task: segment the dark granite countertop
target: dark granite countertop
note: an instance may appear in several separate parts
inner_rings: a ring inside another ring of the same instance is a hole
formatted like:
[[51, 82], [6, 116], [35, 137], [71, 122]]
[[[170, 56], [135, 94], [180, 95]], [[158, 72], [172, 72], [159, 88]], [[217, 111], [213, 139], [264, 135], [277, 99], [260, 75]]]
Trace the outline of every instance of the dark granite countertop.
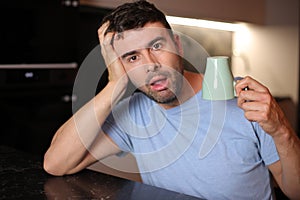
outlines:
[[88, 199], [111, 200], [141, 200], [139, 199], [146, 200], [172, 200], [176, 199], [181, 200], [196, 200], [197, 198], [151, 186], [137, 182], [135, 182], [89, 170], [84, 170], [76, 174], [60, 177], [55, 177], [48, 174], [43, 170], [41, 159], [26, 153], [8, 147], [0, 146], [0, 178], [1, 182], [0, 189], [0, 199], [23, 200], [46, 199], [61, 200], [69, 199], [71, 200], [76, 199], [81, 200]]

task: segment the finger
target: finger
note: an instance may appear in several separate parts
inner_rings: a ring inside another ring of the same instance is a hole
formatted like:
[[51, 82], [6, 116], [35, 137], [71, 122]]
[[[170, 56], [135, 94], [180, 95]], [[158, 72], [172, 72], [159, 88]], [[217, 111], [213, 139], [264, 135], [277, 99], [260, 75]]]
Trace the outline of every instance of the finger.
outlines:
[[112, 32], [108, 33], [104, 36], [102, 38], [101, 36], [100, 42], [103, 46], [107, 46], [112, 47], [112, 41], [114, 37], [115, 33], [110, 33]]
[[245, 91], [241, 91], [238, 97], [238, 103], [251, 102], [264, 102], [262, 103], [270, 104], [273, 99], [271, 95], [269, 93], [263, 92], [259, 92], [252, 90], [249, 90]]
[[266, 87], [257, 81], [248, 76], [238, 81], [237, 82], [235, 87], [236, 89], [237, 96], [239, 96], [242, 91], [246, 88], [259, 92], [266, 92], [269, 90]]
[[261, 102], [239, 102], [239, 107], [245, 111], [245, 112], [250, 111], [254, 111], [269, 112], [269, 105], [265, 103]]
[[245, 116], [248, 120], [254, 121], [258, 121], [258, 122], [267, 120], [269, 115], [271, 111], [270, 110], [270, 105], [266, 104], [267, 103], [257, 102], [244, 102], [243, 104], [242, 102], [240, 107], [244, 110]]
[[103, 57], [108, 70], [108, 80], [111, 81], [117, 81], [117, 82], [121, 80], [122, 84], [123, 85], [127, 85], [127, 83], [128, 79], [126, 75], [125, 70], [113, 46], [112, 42], [115, 36], [115, 32], [107, 32], [106, 34], [107, 29], [109, 26], [109, 21], [106, 21], [98, 30], [98, 36], [101, 48], [101, 53]]
[[110, 32], [106, 34], [105, 33], [106, 30], [109, 25], [109, 22], [105, 22], [99, 29], [98, 32], [101, 49], [101, 52], [107, 65], [108, 66], [118, 59], [118, 56], [117, 56], [112, 44], [113, 36], [114, 38], [115, 33], [111, 32]]
[[98, 30], [98, 36], [100, 44], [102, 49], [107, 47], [109, 51], [110, 49], [111, 47], [112, 49], [112, 41], [114, 37], [115, 33], [111, 32], [106, 33], [106, 31], [109, 26], [109, 22], [105, 22]]
[[265, 122], [266, 115], [265, 113], [261, 111], [257, 111], [249, 110], [250, 111], [245, 111], [244, 114], [245, 118], [250, 121], [255, 122], [261, 123]]
[[[112, 45], [110, 44], [103, 44], [103, 46], [101, 48], [101, 52], [104, 58], [105, 62], [107, 65], [108, 66], [109, 66], [116, 61], [120, 59], [119, 58]], [[107, 40], [108, 42], [108, 39]]]
[[104, 38], [105, 33], [109, 25], [109, 21], [108, 21], [103, 24], [102, 25], [98, 30], [98, 35], [99, 39], [102, 38]]

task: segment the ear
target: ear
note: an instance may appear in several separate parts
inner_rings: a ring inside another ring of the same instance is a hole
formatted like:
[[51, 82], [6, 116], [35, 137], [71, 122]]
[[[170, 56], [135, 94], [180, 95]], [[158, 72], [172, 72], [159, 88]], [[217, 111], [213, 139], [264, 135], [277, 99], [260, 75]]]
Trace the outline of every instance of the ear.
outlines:
[[183, 57], [183, 52], [184, 54], [183, 49], [180, 36], [178, 34], [174, 34], [174, 41], [176, 46], [178, 50], [179, 55], [182, 57]]

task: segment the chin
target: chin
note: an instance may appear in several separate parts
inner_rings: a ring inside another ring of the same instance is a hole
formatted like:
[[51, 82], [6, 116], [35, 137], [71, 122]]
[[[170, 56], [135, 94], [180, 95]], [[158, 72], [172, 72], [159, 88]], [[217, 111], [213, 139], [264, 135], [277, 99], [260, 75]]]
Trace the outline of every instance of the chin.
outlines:
[[156, 95], [146, 94], [147, 96], [156, 102], [160, 104], [169, 104], [174, 102], [178, 100], [177, 99], [176, 95], [173, 94], [175, 93], [169, 92], [167, 94], [163, 95]]
[[160, 104], [171, 104], [175, 102], [177, 102], [177, 98], [175, 97], [173, 97], [171, 98], [159, 100], [155, 100], [155, 99], [153, 100]]

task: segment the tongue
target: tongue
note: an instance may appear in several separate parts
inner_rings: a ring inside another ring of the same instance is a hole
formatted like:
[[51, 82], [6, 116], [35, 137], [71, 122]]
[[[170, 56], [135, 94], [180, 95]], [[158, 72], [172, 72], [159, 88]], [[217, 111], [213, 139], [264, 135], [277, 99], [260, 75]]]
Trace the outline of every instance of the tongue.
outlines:
[[163, 80], [156, 81], [155, 83], [151, 85], [151, 88], [156, 91], [159, 91], [167, 89], [167, 85], [168, 83], [167, 79], [163, 79]]

